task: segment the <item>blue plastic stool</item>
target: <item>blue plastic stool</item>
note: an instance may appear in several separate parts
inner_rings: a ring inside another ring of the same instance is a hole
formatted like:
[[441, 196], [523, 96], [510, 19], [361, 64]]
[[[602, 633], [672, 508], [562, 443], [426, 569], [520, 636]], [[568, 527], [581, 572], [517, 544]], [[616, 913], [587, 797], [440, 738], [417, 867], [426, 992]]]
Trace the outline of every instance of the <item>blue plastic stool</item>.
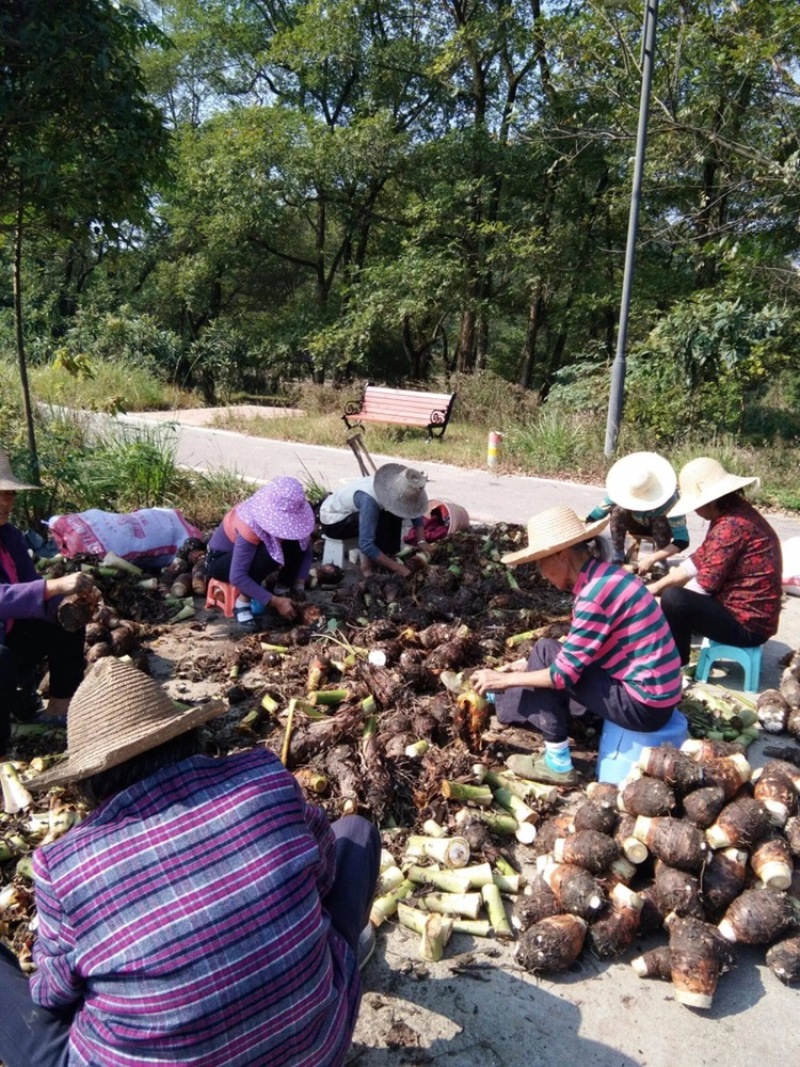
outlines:
[[617, 784], [623, 780], [638, 762], [642, 749], [646, 747], [656, 747], [663, 744], [669, 744], [679, 747], [689, 736], [687, 719], [677, 708], [663, 728], [653, 732], [639, 732], [627, 730], [608, 720], [604, 722], [600, 738], [597, 766], [597, 777], [599, 781]]
[[702, 642], [700, 654], [695, 671], [695, 680], [706, 682], [712, 666], [717, 660], [734, 661], [743, 667], [744, 674], [744, 687], [746, 691], [754, 692], [758, 690], [760, 676], [762, 655], [762, 646], [742, 647], [720, 643], [704, 638]]

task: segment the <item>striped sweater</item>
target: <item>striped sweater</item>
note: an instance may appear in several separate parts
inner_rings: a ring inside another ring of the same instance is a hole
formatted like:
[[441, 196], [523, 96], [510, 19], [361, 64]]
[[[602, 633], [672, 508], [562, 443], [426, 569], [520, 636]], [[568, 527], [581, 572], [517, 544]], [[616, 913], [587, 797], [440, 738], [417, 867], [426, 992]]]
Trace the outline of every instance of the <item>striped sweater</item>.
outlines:
[[573, 590], [575, 600], [571, 627], [563, 646], [549, 670], [555, 687], [561, 689], [576, 682], [589, 663], [600, 667], [622, 683], [634, 699], [647, 706], [665, 708], [677, 706], [682, 694], [680, 660], [666, 619], [659, 604], [641, 581], [618, 566], [591, 559], [584, 565]]
[[34, 1001], [50, 1009], [76, 1008], [69, 1044], [68, 1067], [133, 1067], [185, 1064], [207, 1067], [254, 1065], [320, 1067], [343, 1063], [359, 1009], [360, 985], [354, 954], [332, 927], [321, 901], [333, 882], [335, 842], [324, 811], [306, 804], [296, 782], [270, 751], [258, 750], [225, 759], [197, 756], [159, 772], [114, 796], [66, 836], [34, 853], [34, 866], [39, 925], [31, 990]]

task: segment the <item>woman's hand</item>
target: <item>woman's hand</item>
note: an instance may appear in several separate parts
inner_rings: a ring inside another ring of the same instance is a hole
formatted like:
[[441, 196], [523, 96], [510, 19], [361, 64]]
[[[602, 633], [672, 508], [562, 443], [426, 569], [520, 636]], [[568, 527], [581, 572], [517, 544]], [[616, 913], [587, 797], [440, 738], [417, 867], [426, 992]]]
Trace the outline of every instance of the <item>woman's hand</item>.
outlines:
[[76, 571], [62, 576], [62, 577], [45, 580], [45, 600], [57, 596], [65, 596], [84, 591], [95, 586], [90, 574], [80, 571]]
[[287, 597], [273, 595], [270, 601], [270, 606], [284, 618], [291, 620], [295, 618], [296, 614], [296, 609], [291, 599]]
[[512, 687], [514, 683], [509, 673], [489, 668], [483, 668], [474, 672], [469, 679], [474, 689], [482, 696], [487, 692], [499, 691]]

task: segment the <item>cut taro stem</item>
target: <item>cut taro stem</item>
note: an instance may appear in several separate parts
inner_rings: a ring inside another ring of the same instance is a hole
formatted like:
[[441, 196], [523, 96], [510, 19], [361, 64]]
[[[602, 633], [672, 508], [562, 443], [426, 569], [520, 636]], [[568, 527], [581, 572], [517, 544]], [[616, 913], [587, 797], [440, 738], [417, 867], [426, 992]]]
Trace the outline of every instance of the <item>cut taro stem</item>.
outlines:
[[410, 835], [406, 843], [406, 855], [411, 858], [418, 858], [423, 856], [444, 864], [447, 868], [463, 868], [469, 863], [470, 855], [470, 847], [467, 841], [462, 837], [449, 838], [443, 837], [427, 837], [420, 835]]
[[462, 893], [453, 893], [444, 892], [424, 895], [417, 902], [425, 911], [457, 916], [470, 919], [477, 919], [482, 905], [482, 897], [480, 892]]
[[467, 801], [482, 807], [489, 807], [493, 803], [494, 797], [490, 786], [477, 786], [455, 781], [442, 781], [441, 786], [441, 794], [449, 799], [463, 801]]
[[287, 712], [287, 717], [283, 743], [281, 753], [281, 760], [284, 766], [288, 766], [288, 762], [290, 746], [296, 703], [296, 699], [292, 698], [289, 702]]
[[415, 885], [409, 880], [405, 880], [393, 890], [375, 899], [371, 905], [370, 920], [373, 926], [378, 927], [391, 917], [397, 913], [399, 902], [414, 891]]
[[33, 803], [33, 798], [21, 780], [15, 766], [9, 762], [0, 764], [0, 781], [2, 785], [4, 808], [6, 814], [15, 814], [28, 808]]
[[481, 894], [487, 910], [488, 917], [497, 937], [507, 940], [513, 940], [514, 934], [506, 914], [500, 891], [496, 885], [484, 885], [481, 889]]

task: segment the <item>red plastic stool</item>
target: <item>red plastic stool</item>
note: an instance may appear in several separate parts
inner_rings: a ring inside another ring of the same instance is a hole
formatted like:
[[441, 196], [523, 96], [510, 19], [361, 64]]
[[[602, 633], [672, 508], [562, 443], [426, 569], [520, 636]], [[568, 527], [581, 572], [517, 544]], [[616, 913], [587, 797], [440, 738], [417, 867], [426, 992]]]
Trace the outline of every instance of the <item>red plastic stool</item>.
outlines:
[[235, 607], [235, 602], [239, 594], [239, 590], [231, 584], [221, 580], [210, 578], [208, 584], [205, 608], [221, 608], [225, 617], [233, 618]]

